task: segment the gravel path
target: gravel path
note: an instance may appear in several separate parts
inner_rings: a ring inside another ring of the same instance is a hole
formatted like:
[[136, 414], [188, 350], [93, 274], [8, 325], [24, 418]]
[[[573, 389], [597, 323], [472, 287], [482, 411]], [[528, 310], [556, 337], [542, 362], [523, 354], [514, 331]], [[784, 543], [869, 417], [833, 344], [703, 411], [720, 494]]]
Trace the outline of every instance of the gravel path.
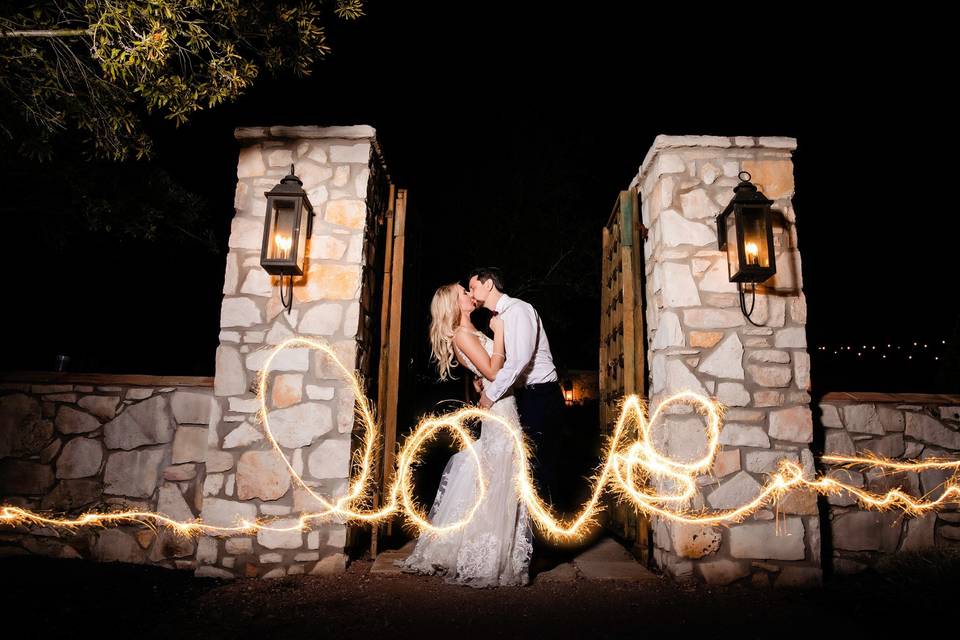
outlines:
[[[486, 638], [541, 637], [638, 638], [654, 630], [690, 631], [693, 627], [737, 634], [739, 638], [778, 635], [790, 630], [812, 630], [811, 621], [817, 621], [818, 635], [882, 624], [886, 630], [897, 621], [895, 608], [911, 616], [929, 614], [940, 624], [955, 616], [953, 604], [960, 575], [956, 564], [933, 575], [870, 574], [829, 580], [824, 588], [811, 591], [771, 590], [759, 591], [743, 587], [681, 586], [663, 578], [642, 584], [578, 579], [568, 583], [535, 583], [528, 587], [478, 590], [444, 584], [440, 577], [370, 575], [371, 561], [353, 561], [346, 573], [336, 576], [295, 576], [274, 580], [237, 580], [197, 579], [189, 572], [178, 572], [155, 567], [24, 556], [0, 559], [6, 616], [21, 616], [38, 627], [17, 637], [43, 637], [59, 632], [109, 627], [130, 638], [344, 638], [361, 637]], [[96, 636], [111, 637], [114, 631]]]

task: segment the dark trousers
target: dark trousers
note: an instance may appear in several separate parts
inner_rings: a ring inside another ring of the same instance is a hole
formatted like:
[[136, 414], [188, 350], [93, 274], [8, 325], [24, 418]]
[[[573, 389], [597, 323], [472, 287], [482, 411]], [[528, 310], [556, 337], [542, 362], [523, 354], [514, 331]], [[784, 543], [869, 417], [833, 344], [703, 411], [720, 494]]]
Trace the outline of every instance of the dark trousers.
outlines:
[[564, 400], [559, 382], [555, 381], [526, 387], [519, 386], [514, 389], [520, 421], [524, 431], [533, 446], [532, 475], [537, 484], [541, 497], [548, 502], [553, 502], [559, 491], [559, 480], [557, 476], [561, 454], [560, 439], [563, 433], [564, 407]]

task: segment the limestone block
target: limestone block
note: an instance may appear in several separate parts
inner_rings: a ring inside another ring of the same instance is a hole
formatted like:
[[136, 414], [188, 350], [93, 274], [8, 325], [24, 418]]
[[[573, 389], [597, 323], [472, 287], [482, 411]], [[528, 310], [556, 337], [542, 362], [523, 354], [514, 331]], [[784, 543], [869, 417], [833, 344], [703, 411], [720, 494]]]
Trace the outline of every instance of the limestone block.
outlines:
[[744, 372], [742, 364], [743, 346], [737, 333], [732, 333], [717, 346], [703, 361], [698, 370], [703, 373], [722, 378], [744, 379]]
[[289, 491], [291, 479], [288, 467], [275, 450], [266, 451], [248, 451], [242, 454], [237, 464], [236, 482], [237, 486], [237, 497], [242, 500], [257, 498], [264, 500], [277, 500]]
[[307, 464], [311, 475], [316, 478], [347, 478], [349, 473], [350, 453], [350, 439], [327, 439], [315, 447], [308, 456]]
[[238, 178], [243, 178], [258, 177], [265, 174], [266, 170], [261, 153], [261, 149], [260, 145], [253, 145], [241, 149], [239, 156], [238, 167]]
[[699, 331], [690, 331], [690, 347], [712, 348], [723, 338], [724, 333], [720, 331], [709, 332]]
[[247, 387], [246, 373], [241, 354], [236, 348], [220, 344], [216, 353], [216, 364], [214, 384], [214, 392], [216, 396], [225, 396], [238, 395], [244, 393]]
[[730, 479], [726, 480], [707, 497], [707, 501], [714, 509], [726, 509], [738, 507], [748, 503], [757, 497], [761, 491], [761, 485], [749, 474], [741, 470]]
[[694, 559], [699, 559], [716, 552], [720, 548], [721, 540], [721, 534], [717, 528], [708, 526], [679, 523], [674, 523], [670, 528], [673, 548], [680, 557]]
[[129, 406], [117, 417], [104, 425], [104, 442], [109, 449], [119, 449], [130, 450], [141, 446], [168, 443], [173, 437], [176, 425], [169, 414], [166, 397], [159, 395]]
[[769, 438], [762, 427], [735, 423], [727, 423], [722, 426], [719, 438], [719, 443], [724, 445], [735, 446], [749, 446], [765, 448], [769, 448], [770, 444]]
[[244, 249], [258, 252], [262, 249], [262, 245], [264, 230], [264, 224], [261, 218], [236, 215], [231, 222], [231, 229], [227, 246], [231, 249]]
[[318, 300], [353, 300], [359, 296], [361, 270], [359, 265], [348, 265], [311, 262], [305, 278], [294, 279], [294, 296], [298, 302], [303, 303]]
[[750, 403], [751, 397], [749, 393], [742, 384], [731, 382], [720, 382], [717, 387], [717, 397], [719, 401], [728, 406], [746, 406]]
[[[705, 189], [699, 188], [680, 195], [681, 207], [684, 217], [693, 219], [714, 218], [723, 208], [712, 200]], [[711, 165], [707, 164], [701, 171], [708, 174], [712, 177], [710, 181], [704, 180], [705, 184], [711, 184], [716, 177], [717, 173], [716, 169]]]
[[791, 442], [806, 443], [812, 442], [813, 427], [811, 410], [805, 406], [799, 406], [770, 412], [769, 434], [772, 438]]
[[[277, 352], [270, 362], [270, 371], [307, 371], [309, 367], [309, 357], [311, 349], [307, 348], [292, 348], [288, 347]], [[267, 360], [274, 352], [274, 348], [264, 348], [247, 355], [246, 360], [246, 368], [254, 372], [266, 368]]]
[[194, 519], [194, 515], [176, 484], [166, 483], [160, 487], [157, 508], [158, 512], [180, 522], [189, 522]]
[[259, 324], [263, 322], [263, 315], [261, 310], [252, 299], [244, 297], [225, 297], [222, 302], [221, 315], [221, 327], [248, 327]]
[[691, 309], [684, 309], [683, 314], [685, 326], [696, 329], [719, 329], [742, 326], [746, 322], [740, 310], [719, 309], [709, 308], [695, 308]]
[[325, 335], [332, 335], [339, 329], [342, 317], [342, 308], [341, 304], [329, 303], [314, 306], [306, 311], [300, 319], [298, 330], [302, 334]]
[[275, 377], [271, 389], [271, 398], [272, 406], [278, 409], [291, 406], [300, 402], [302, 398], [303, 374], [282, 374]]
[[685, 264], [667, 262], [662, 264], [663, 290], [663, 304], [667, 307], [684, 307], [699, 306], [701, 302], [689, 266]]
[[175, 432], [172, 450], [172, 463], [177, 464], [191, 462], [205, 462], [207, 443], [208, 427], [181, 426]]
[[88, 433], [100, 428], [101, 424], [97, 418], [83, 411], [78, 410], [66, 405], [60, 405], [58, 410], [54, 419], [54, 423], [58, 431], [65, 434], [69, 434]]
[[96, 540], [92, 547], [91, 552], [94, 559], [100, 562], [119, 562], [141, 564], [147, 562], [147, 554], [139, 545], [134, 537], [125, 531], [114, 528], [108, 528], [97, 533]]
[[282, 447], [293, 449], [308, 446], [321, 436], [333, 429], [333, 417], [331, 407], [325, 404], [314, 402], [304, 402], [297, 405], [269, 412], [267, 416], [270, 430], [277, 441]]
[[367, 210], [365, 202], [361, 200], [331, 200], [325, 205], [326, 211], [324, 219], [329, 223], [341, 226], [346, 228], [358, 230], [363, 229], [366, 221]]
[[658, 223], [664, 246], [673, 247], [682, 245], [703, 246], [715, 244], [717, 240], [715, 230], [708, 225], [688, 220], [678, 212], [672, 209], [665, 209], [660, 215]]
[[[269, 549], [297, 549], [303, 547], [303, 532], [297, 528], [299, 525], [299, 519], [295, 518], [283, 518], [274, 521], [269, 524], [270, 529], [260, 529], [257, 533], [257, 540], [259, 544]], [[273, 529], [291, 529], [288, 531], [274, 531]]]
[[780, 522], [764, 522], [743, 524], [732, 526], [730, 530], [730, 551], [733, 558], [750, 558], [776, 560], [801, 560], [805, 558], [804, 527], [800, 517], [790, 517]]
[[315, 234], [311, 240], [310, 259], [336, 260], [340, 260], [343, 256], [348, 246], [346, 242], [336, 236], [328, 235], [321, 235], [319, 236]]
[[112, 419], [116, 414], [117, 407], [120, 402], [119, 396], [84, 396], [78, 401], [78, 405], [94, 415], [107, 420]]
[[333, 163], [361, 163], [365, 165], [369, 164], [371, 152], [371, 146], [369, 142], [364, 142], [351, 145], [331, 145], [329, 153], [329, 161]]
[[141, 449], [134, 451], [122, 451], [113, 453], [109, 455], [104, 473], [104, 493], [118, 495], [143, 498], [148, 498], [152, 496], [156, 488], [160, 475], [160, 469], [165, 453], [162, 449]]
[[785, 366], [763, 366], [749, 365], [746, 367], [754, 382], [762, 386], [775, 388], [788, 386], [792, 378], [792, 372], [790, 368]]
[[98, 474], [103, 458], [102, 446], [98, 440], [84, 437], [75, 437], [67, 442], [57, 461], [57, 469], [56, 474], [57, 478], [83, 478]]
[[848, 431], [853, 432], [880, 435], [884, 434], [884, 430], [875, 405], [871, 404], [854, 404], [842, 406], [843, 421]]
[[764, 474], [773, 473], [777, 471], [780, 460], [787, 460], [799, 464], [799, 456], [796, 452], [786, 451], [775, 450], [771, 451], [748, 451], [745, 455], [745, 467], [747, 471]]
[[209, 497], [204, 500], [201, 519], [205, 523], [220, 527], [240, 526], [241, 519], [251, 523], [255, 521], [257, 513], [256, 505], [254, 504]]
[[274, 286], [273, 277], [261, 268], [253, 267], [248, 272], [239, 291], [243, 294], [265, 297], [270, 297], [274, 291]]
[[949, 429], [938, 421], [924, 413], [907, 412], [906, 416], [905, 435], [927, 443], [954, 450], [960, 450], [960, 432]]

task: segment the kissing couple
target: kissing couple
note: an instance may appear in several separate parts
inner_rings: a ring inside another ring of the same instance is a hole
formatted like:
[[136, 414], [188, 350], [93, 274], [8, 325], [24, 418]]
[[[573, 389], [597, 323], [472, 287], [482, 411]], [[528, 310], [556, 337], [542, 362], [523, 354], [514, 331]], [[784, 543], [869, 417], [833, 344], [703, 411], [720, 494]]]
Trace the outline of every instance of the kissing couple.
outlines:
[[[531, 304], [506, 294], [503, 274], [495, 267], [473, 269], [466, 283], [443, 284], [435, 293], [431, 302], [430, 342], [441, 380], [452, 378], [451, 370], [460, 363], [480, 378], [480, 407], [521, 430], [534, 450], [535, 460], [531, 460], [531, 470], [541, 493], [555, 486], [554, 456], [543, 448], [553, 449], [563, 417], [564, 401], [547, 336], [538, 313]], [[404, 572], [445, 575], [445, 582], [475, 587], [520, 586], [529, 584], [529, 568], [534, 549], [534, 538], [529, 515], [517, 492], [515, 480], [522, 466], [511, 432], [498, 421], [484, 419], [475, 449], [487, 487], [482, 501], [466, 525], [444, 533], [422, 532], [410, 557], [395, 562]], [[427, 519], [439, 528], [463, 520], [476, 502], [479, 486], [476, 461], [466, 449], [452, 455], [445, 468]], [[491, 313], [492, 340], [471, 323], [471, 313], [482, 306]]]

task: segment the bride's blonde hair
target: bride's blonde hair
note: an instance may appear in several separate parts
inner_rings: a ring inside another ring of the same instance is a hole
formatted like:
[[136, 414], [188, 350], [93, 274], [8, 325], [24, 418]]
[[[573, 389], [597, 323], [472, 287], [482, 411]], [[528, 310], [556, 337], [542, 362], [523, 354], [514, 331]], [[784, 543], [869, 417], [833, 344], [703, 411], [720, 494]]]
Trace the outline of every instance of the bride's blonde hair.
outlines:
[[459, 293], [456, 282], [439, 287], [431, 300], [431, 322], [429, 332], [433, 358], [437, 363], [440, 380], [453, 379], [451, 370], [457, 363], [453, 346], [453, 337], [460, 323], [461, 314], [458, 302]]

